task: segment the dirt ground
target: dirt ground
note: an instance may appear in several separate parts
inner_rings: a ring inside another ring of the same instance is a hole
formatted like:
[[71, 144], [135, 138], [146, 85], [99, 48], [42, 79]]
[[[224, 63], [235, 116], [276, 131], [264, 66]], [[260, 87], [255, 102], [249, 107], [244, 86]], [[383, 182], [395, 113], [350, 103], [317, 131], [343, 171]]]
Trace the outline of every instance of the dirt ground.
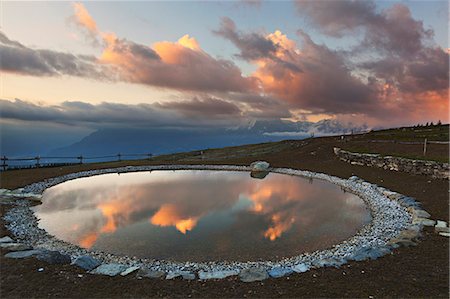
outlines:
[[[205, 298], [220, 297], [291, 297], [353, 297], [363, 298], [394, 297], [425, 297], [430, 298], [449, 297], [449, 239], [438, 235], [430, 228], [426, 228], [422, 240], [417, 246], [397, 249], [392, 254], [373, 261], [351, 262], [339, 269], [331, 268], [321, 268], [279, 279], [269, 279], [262, 282], [242, 283], [236, 277], [215, 281], [196, 281], [145, 279], [140, 280], [131, 275], [127, 277], [110, 277], [90, 275], [69, 265], [63, 266], [50, 265], [32, 258], [23, 260], [12, 260], [3, 258], [4, 250], [0, 256], [1, 284], [1, 298], [62, 297], [96, 297], [101, 298], [134, 297], [201, 297]], [[333, 152], [334, 145], [344, 148], [342, 140], [334, 137], [285, 142], [204, 151], [203, 155], [197, 152], [159, 157], [149, 160], [70, 166], [65, 167], [7, 171], [0, 174], [1, 187], [12, 189], [47, 178], [81, 170], [104, 167], [116, 167], [121, 165], [166, 164], [248, 164], [256, 160], [266, 160], [276, 167], [285, 167], [322, 172], [345, 178], [356, 175], [368, 181], [415, 198], [423, 204], [423, 208], [431, 214], [433, 219], [449, 220], [449, 185], [447, 180], [439, 180], [429, 177], [393, 172], [376, 168], [350, 165], [337, 159]], [[398, 150], [393, 143], [385, 145], [384, 150], [392, 152]], [[8, 235], [2, 221], [0, 235]], [[3, 215], [9, 206], [2, 205], [0, 211]], [[42, 267], [45, 271], [37, 272]], [[346, 144], [352, 144], [350, 139]]]

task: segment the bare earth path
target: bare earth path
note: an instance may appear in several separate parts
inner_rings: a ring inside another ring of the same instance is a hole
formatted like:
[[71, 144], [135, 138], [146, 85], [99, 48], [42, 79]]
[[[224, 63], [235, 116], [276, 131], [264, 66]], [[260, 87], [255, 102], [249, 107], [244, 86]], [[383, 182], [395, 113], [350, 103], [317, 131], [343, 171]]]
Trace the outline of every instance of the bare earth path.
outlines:
[[[35, 259], [11, 260], [3, 258], [4, 250], [0, 258], [1, 274], [1, 297], [101, 297], [105, 298], [118, 297], [266, 297], [359, 297], [364, 298], [375, 297], [449, 297], [449, 239], [438, 235], [430, 228], [425, 228], [423, 239], [416, 247], [400, 248], [395, 250], [393, 254], [374, 261], [351, 262], [339, 269], [329, 268], [321, 268], [279, 279], [268, 279], [263, 282], [242, 283], [236, 277], [217, 281], [194, 281], [146, 279], [139, 280], [132, 276], [126, 277], [110, 277], [89, 275], [71, 266], [53, 266]], [[416, 198], [431, 215], [431, 219], [449, 220], [449, 188], [448, 181], [372, 168], [351, 165], [340, 161], [333, 155], [333, 146], [345, 147], [346, 143], [341, 142], [338, 138], [331, 137], [300, 141], [287, 141], [278, 143], [205, 151], [202, 157], [198, 152], [159, 157], [152, 160], [90, 165], [69, 166], [61, 168], [50, 168], [4, 172], [0, 175], [2, 188], [15, 188], [50, 177], [91, 168], [170, 163], [177, 164], [248, 164], [256, 160], [266, 160], [276, 167], [287, 167], [326, 173], [344, 178], [354, 175], [392, 190]], [[0, 235], [9, 235], [0, 221]], [[385, 151], [395, 150], [395, 144], [386, 144]], [[8, 206], [2, 205], [0, 211], [3, 215]], [[36, 271], [41, 267], [45, 268], [43, 272]], [[448, 145], [445, 146], [443, 151], [448, 152]]]

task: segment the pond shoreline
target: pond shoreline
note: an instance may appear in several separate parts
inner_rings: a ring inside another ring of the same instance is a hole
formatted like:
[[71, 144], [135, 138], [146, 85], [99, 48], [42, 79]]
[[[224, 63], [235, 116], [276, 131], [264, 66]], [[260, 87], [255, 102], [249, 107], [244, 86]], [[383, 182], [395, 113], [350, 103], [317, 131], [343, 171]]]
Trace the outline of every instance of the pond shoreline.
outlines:
[[[163, 271], [167, 273], [185, 271], [197, 274], [201, 272], [233, 271], [237, 274], [243, 270], [257, 267], [270, 271], [276, 268], [295, 268], [302, 264], [309, 269], [325, 266], [340, 266], [350, 260], [361, 259], [374, 259], [389, 253], [399, 245], [390, 241], [398, 237], [403, 231], [412, 231], [417, 233], [409, 239], [417, 238], [423, 226], [413, 223], [413, 213], [407, 208], [419, 209], [414, 200], [405, 201], [406, 196], [390, 191], [357, 178], [343, 179], [325, 174], [284, 168], [271, 168], [272, 172], [328, 181], [358, 195], [366, 204], [371, 211], [372, 221], [361, 229], [356, 235], [347, 240], [328, 249], [307, 253], [277, 261], [239, 262], [220, 261], [203, 263], [189, 262], [180, 263], [160, 260], [137, 259], [131, 257], [117, 256], [109, 253], [90, 251], [57, 239], [38, 227], [36, 218], [25, 201], [9, 211], [5, 216], [7, 227], [20, 241], [37, 248], [51, 250], [56, 250], [69, 255], [74, 259], [83, 255], [89, 255], [105, 263], [116, 263], [123, 264], [128, 267], [137, 266], [154, 271]], [[47, 188], [66, 181], [78, 178], [109, 173], [120, 173], [159, 170], [180, 170], [185, 169], [235, 171], [251, 171], [250, 167], [244, 166], [216, 165], [161, 165], [155, 166], [122, 167], [118, 168], [94, 170], [65, 175], [29, 185], [23, 188], [23, 192], [40, 194]]]

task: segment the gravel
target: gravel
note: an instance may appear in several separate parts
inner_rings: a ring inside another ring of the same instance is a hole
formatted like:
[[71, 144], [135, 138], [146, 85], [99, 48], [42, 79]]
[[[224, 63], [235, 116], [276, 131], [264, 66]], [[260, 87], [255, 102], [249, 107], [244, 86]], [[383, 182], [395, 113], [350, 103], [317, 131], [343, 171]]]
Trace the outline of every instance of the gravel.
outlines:
[[[361, 229], [356, 235], [330, 248], [302, 254], [276, 261], [235, 262], [231, 261], [197, 262], [176, 262], [163, 260], [141, 259], [125, 256], [121, 256], [99, 251], [90, 251], [60, 240], [38, 227], [38, 221], [30, 207], [30, 201], [21, 198], [21, 193], [39, 198], [44, 190], [59, 183], [78, 178], [109, 173], [117, 173], [159, 170], [178, 170], [185, 169], [239, 171], [250, 171], [251, 167], [245, 166], [213, 165], [164, 165], [154, 166], [125, 167], [110, 169], [92, 170], [69, 174], [29, 185], [19, 191], [15, 205], [4, 217], [7, 228], [15, 237], [20, 242], [31, 246], [36, 249], [56, 250], [63, 254], [69, 255], [74, 260], [81, 256], [89, 256], [98, 260], [104, 264], [116, 264], [123, 265], [124, 270], [130, 267], [138, 267], [153, 271], [175, 274], [216, 273], [221, 271], [237, 275], [250, 269], [262, 269], [267, 272], [276, 269], [285, 269], [286, 273], [306, 271], [311, 265], [317, 266], [339, 266], [348, 260], [361, 259], [364, 255], [368, 258], [376, 258], [389, 253], [395, 248], [407, 243], [408, 239], [400, 235], [404, 230], [415, 231], [419, 234], [422, 228], [422, 224], [413, 224], [413, 218], [418, 216], [426, 218], [430, 215], [422, 210], [419, 203], [411, 198], [364, 181], [354, 176], [348, 179], [344, 179], [321, 173], [282, 168], [271, 168], [271, 172], [327, 181], [340, 186], [345, 190], [359, 196], [366, 204], [372, 216], [372, 221]], [[191, 279], [193, 275], [185, 275], [187, 279]]]

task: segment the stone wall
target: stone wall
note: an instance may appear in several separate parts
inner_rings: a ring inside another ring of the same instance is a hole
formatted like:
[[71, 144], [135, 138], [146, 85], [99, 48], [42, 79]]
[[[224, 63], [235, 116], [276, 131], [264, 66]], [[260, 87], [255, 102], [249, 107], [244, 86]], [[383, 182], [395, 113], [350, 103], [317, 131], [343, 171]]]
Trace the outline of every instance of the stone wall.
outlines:
[[449, 163], [442, 163], [424, 160], [416, 160], [397, 157], [389, 156], [383, 156], [379, 154], [365, 154], [346, 151], [339, 148], [334, 148], [334, 152], [341, 160], [355, 165], [370, 166], [396, 171], [406, 172], [419, 175], [429, 175], [435, 178], [449, 179]]

